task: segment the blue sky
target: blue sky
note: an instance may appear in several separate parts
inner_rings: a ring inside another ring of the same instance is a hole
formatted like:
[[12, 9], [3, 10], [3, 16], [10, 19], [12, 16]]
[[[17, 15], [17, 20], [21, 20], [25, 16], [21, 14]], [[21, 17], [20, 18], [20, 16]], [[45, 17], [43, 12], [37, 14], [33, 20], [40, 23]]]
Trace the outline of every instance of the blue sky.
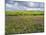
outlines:
[[26, 1], [22, 1], [10, 0], [5, 0], [6, 4], [6, 10], [43, 10], [44, 8], [44, 3], [42, 2], [38, 2]]

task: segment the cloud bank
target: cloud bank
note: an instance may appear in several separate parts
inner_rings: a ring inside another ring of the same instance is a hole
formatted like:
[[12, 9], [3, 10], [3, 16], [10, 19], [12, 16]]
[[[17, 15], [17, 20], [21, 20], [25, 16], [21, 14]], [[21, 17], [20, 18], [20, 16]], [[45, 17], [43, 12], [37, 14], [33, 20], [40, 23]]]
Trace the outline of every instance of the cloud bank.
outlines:
[[7, 0], [5, 1], [6, 3], [6, 10], [44, 10], [44, 3], [42, 2], [37, 2], [25, 1], [21, 1], [11, 0]]

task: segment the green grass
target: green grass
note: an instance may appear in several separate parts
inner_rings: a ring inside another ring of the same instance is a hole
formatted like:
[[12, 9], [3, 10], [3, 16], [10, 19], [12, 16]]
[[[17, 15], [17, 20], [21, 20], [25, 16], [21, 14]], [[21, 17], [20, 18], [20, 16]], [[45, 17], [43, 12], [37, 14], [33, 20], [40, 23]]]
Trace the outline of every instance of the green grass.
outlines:
[[31, 15], [36, 15], [34, 16], [39, 15], [43, 15], [44, 14], [43, 11], [6, 11], [5, 14], [9, 16], [20, 16]]

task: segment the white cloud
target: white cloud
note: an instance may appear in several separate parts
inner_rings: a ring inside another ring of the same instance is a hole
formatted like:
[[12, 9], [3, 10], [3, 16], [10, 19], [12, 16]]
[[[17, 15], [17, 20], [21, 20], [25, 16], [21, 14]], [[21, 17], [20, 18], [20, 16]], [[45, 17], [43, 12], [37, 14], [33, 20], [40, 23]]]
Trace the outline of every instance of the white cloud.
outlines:
[[6, 6], [7, 7], [12, 7], [12, 5], [7, 3]]
[[28, 8], [25, 10], [39, 10], [43, 11], [45, 9], [41, 8], [43, 9], [39, 8]]
[[18, 6], [18, 3], [17, 2], [13, 5]]
[[34, 3], [33, 2], [29, 2], [28, 4], [30, 7], [34, 7]]

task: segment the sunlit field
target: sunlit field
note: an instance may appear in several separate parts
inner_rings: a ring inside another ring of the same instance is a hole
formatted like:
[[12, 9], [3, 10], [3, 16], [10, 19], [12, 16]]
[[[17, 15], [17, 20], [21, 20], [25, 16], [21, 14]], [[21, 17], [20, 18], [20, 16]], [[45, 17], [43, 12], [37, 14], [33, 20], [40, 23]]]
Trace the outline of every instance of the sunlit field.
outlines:
[[6, 15], [5, 20], [5, 28], [6, 32], [5, 30], [6, 34], [20, 34], [31, 33], [35, 33], [44, 32], [44, 15], [43, 17], [44, 13], [43, 11], [27, 11], [23, 10], [25, 11], [6, 11], [5, 14]]
[[6, 11], [6, 15], [9, 16], [24, 16], [26, 15], [29, 16], [27, 15], [34, 16], [40, 15], [39, 16], [44, 14], [44, 12], [42, 11], [30, 11], [22, 10], [24, 11], [18, 10], [19, 11], [15, 10], [17, 11]]

